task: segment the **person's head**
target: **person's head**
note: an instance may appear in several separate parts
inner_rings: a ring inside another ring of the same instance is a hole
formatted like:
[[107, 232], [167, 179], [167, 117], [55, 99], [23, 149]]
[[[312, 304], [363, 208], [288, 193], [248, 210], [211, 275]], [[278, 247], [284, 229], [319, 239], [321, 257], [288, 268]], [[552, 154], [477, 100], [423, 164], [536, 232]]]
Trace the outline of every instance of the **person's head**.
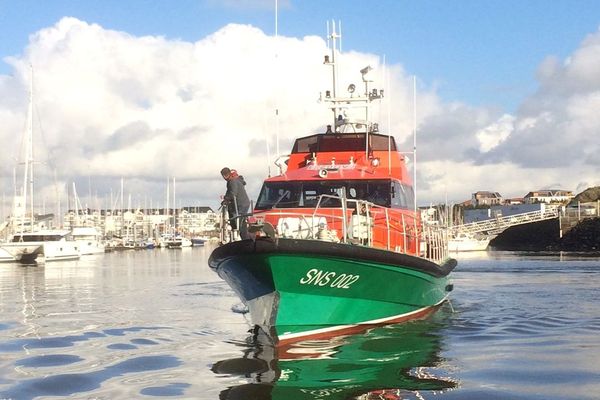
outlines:
[[226, 167], [224, 167], [220, 172], [222, 176], [225, 180], [229, 179], [230, 175], [231, 177], [231, 172], [230, 168]]

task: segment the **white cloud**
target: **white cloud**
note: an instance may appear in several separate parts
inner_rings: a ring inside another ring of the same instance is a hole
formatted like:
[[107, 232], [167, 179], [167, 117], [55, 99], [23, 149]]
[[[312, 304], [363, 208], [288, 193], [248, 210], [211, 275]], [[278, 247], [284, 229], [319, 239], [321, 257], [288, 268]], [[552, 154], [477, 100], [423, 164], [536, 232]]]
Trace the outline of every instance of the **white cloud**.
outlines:
[[496, 147], [506, 139], [514, 128], [514, 117], [511, 115], [505, 114], [496, 122], [481, 129], [476, 133], [476, 137], [479, 142], [479, 148], [480, 152], [484, 153]]

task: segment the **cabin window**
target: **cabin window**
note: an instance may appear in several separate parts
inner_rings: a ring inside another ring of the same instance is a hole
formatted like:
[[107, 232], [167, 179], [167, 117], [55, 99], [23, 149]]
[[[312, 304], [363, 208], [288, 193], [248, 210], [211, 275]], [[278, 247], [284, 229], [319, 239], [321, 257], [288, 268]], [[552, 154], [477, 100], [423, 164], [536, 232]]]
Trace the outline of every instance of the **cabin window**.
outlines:
[[395, 141], [393, 137], [391, 138], [385, 135], [371, 134], [369, 138], [370, 140], [370, 144], [371, 150], [376, 151], [387, 151], [389, 147], [390, 151], [396, 151], [396, 146]]
[[282, 183], [269, 183], [264, 185], [259, 196], [256, 206], [257, 209], [288, 208], [300, 207], [300, 192], [301, 184], [296, 182], [291, 183], [286, 182]]
[[292, 153], [305, 153], [316, 152], [318, 149], [318, 145], [317, 147], [319, 135], [314, 135], [306, 137], [297, 139], [292, 149]]
[[414, 193], [412, 187], [393, 180], [392, 185], [392, 199], [391, 203], [393, 208], [410, 209], [414, 209]]
[[365, 134], [346, 134], [342, 135], [330, 134], [328, 135], [323, 135], [319, 143], [319, 152], [332, 152], [355, 151], [364, 151], [365, 147]]
[[372, 181], [367, 183], [366, 190], [366, 200], [378, 205], [388, 207], [390, 206], [390, 181], [386, 180], [381, 181]]
[[[365, 151], [366, 142], [365, 133], [346, 133], [344, 134], [319, 134], [301, 138], [296, 140], [292, 149], [292, 153], [306, 153], [360, 151]], [[396, 146], [395, 139], [386, 135], [376, 134], [369, 134], [369, 146], [371, 151], [387, 151], [388, 147], [392, 151], [396, 151]]]
[[[340, 200], [334, 197], [342, 197], [345, 193], [347, 198], [353, 200], [366, 200], [381, 206], [390, 207], [391, 200], [390, 180], [353, 181], [331, 180], [315, 180], [300, 182], [268, 182], [263, 185], [255, 209], [260, 210], [279, 208], [316, 208], [320, 196], [327, 195], [332, 197], [323, 197], [318, 207], [336, 208], [341, 206]], [[354, 207], [355, 203], [349, 202], [348, 207]]]

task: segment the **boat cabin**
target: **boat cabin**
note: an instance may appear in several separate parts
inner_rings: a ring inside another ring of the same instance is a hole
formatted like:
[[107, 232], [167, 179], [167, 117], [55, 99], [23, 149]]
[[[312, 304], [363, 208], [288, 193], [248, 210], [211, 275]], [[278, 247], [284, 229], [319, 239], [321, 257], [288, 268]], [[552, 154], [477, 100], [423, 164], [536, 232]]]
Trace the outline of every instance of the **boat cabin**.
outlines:
[[70, 235], [71, 231], [55, 230], [46, 230], [48, 231], [28, 232], [18, 233], [14, 234], [11, 241], [14, 242], [43, 242], [67, 240], [71, 239]]
[[333, 133], [328, 128], [328, 133], [321, 133], [296, 139], [287, 163], [287, 171], [282, 175], [267, 179], [263, 185], [255, 207], [256, 211], [287, 208], [341, 208], [340, 198], [351, 200], [349, 204], [353, 208], [357, 203], [352, 200], [371, 202], [378, 206], [395, 209], [414, 210], [414, 193], [406, 172], [403, 155], [396, 151], [395, 137], [376, 133], [357, 132], [353, 133]]

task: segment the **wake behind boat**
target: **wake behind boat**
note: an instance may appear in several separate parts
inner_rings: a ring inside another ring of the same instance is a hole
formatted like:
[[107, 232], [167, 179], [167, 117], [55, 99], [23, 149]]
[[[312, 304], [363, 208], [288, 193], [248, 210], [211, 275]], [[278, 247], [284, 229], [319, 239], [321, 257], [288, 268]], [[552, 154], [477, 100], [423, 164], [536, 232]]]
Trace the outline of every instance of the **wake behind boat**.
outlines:
[[[446, 300], [452, 288], [448, 276], [457, 263], [448, 257], [447, 231], [436, 227], [423, 226], [414, 204], [414, 195], [404, 156], [397, 150], [394, 136], [379, 133], [378, 125], [369, 121], [369, 103], [383, 98], [383, 92], [369, 87], [371, 66], [361, 70], [364, 92], [357, 96], [355, 84], [348, 86], [348, 96], [338, 98], [336, 87], [336, 28], [330, 36], [333, 42], [331, 58], [325, 57], [325, 64], [333, 67], [334, 91], [327, 91], [322, 101], [330, 104], [335, 119], [325, 132], [297, 139], [286, 162], [288, 168], [277, 176], [265, 180], [253, 213], [252, 230], [259, 236], [254, 240], [231, 242], [213, 250], [208, 263], [233, 289], [248, 307], [252, 323], [260, 327], [279, 345], [309, 338], [318, 338], [364, 330], [375, 325], [402, 322], [427, 316]], [[357, 118], [351, 111], [364, 110], [364, 116]]]

